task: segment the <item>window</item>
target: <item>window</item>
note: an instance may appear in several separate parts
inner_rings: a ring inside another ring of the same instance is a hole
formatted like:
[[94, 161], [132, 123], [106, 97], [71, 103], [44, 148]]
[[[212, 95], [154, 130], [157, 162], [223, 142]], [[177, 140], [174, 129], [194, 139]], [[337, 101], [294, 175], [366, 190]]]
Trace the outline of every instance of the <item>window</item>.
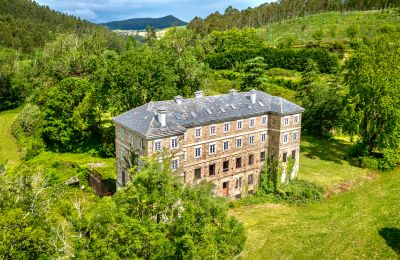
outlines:
[[283, 157], [282, 162], [285, 162], [283, 163], [287, 162], [287, 153], [285, 153], [287, 152], [283, 153]]
[[125, 160], [125, 152], [124, 148], [121, 147], [120, 154], [120, 156], [121, 160]]
[[194, 148], [195, 150], [195, 158], [197, 158], [201, 157], [202, 153], [202, 148], [200, 147], [196, 147]]
[[184, 150], [183, 151], [183, 160], [186, 161], [187, 159], [187, 153], [186, 149]]
[[179, 159], [173, 159], [171, 165], [171, 169], [173, 170], [177, 170], [179, 166]]
[[172, 137], [170, 140], [170, 147], [173, 149], [178, 148], [179, 144], [178, 142], [178, 138], [176, 137]]
[[252, 174], [248, 176], [248, 183], [249, 185], [253, 184], [253, 174]]
[[241, 187], [242, 185], [242, 177], [241, 177], [237, 179], [236, 180], [235, 188], [237, 189]]
[[199, 128], [195, 128], [195, 136], [196, 138], [200, 138], [202, 134], [202, 129], [200, 126]]
[[248, 160], [248, 164], [251, 165], [254, 163], [254, 156], [252, 153], [250, 156], [249, 154]]
[[265, 152], [264, 151], [260, 153], [260, 161], [265, 161]]
[[223, 189], [228, 189], [229, 187], [229, 182], [223, 182]]
[[294, 131], [293, 134], [293, 141], [296, 142], [298, 141], [298, 131]]
[[266, 133], [261, 133], [261, 137], [260, 140], [261, 138], [261, 143], [264, 143], [266, 140]]
[[186, 141], [186, 131], [183, 135], [183, 141]]
[[153, 150], [154, 152], [161, 151], [162, 147], [162, 140], [155, 140], [153, 144]]
[[267, 116], [263, 116], [261, 120], [263, 122], [260, 124], [264, 125], [267, 125], [268, 123], [268, 117]]
[[254, 145], [255, 136], [254, 138], [254, 136], [250, 136], [249, 139], [249, 143], [250, 145]]
[[229, 123], [224, 123], [224, 131], [225, 133], [230, 131], [230, 123], [228, 122]]
[[251, 128], [255, 127], [255, 120], [257, 119], [253, 118], [250, 118], [249, 123], [249, 127]]
[[210, 135], [216, 135], [216, 125], [211, 125], [210, 128]]
[[236, 168], [241, 168], [242, 164], [242, 158], [236, 158]]
[[223, 150], [225, 151], [229, 149], [229, 141], [224, 141], [223, 144]]
[[248, 194], [251, 195], [253, 194], [253, 190], [248, 190]]
[[229, 170], [229, 160], [225, 161], [223, 163], [223, 172], [228, 172]]
[[238, 148], [242, 147], [242, 138], [237, 138], [236, 143], [236, 147]]
[[214, 143], [212, 144], [210, 144], [209, 147], [209, 154], [215, 154], [216, 152], [216, 144]]
[[293, 150], [292, 153], [292, 158], [295, 159], [296, 159], [296, 150]]
[[241, 198], [241, 194], [239, 193], [240, 194], [236, 194], [235, 197], [236, 199], [240, 199]]
[[196, 170], [195, 168], [195, 174], [194, 175], [195, 179], [198, 179], [196, 180], [201, 179], [201, 168], [197, 168]]
[[210, 166], [209, 164], [209, 174], [210, 176], [215, 175], [215, 164], [211, 164]]
[[288, 144], [289, 142], [289, 134], [288, 133], [284, 133], [283, 136], [283, 144]]
[[294, 115], [293, 118], [293, 122], [294, 124], [298, 124], [299, 122], [299, 115]]
[[143, 149], [144, 148], [143, 145], [144, 141], [143, 143], [143, 139], [139, 139], [139, 143], [138, 146], [139, 144], [139, 149]]
[[237, 130], [242, 130], [243, 128], [243, 120], [238, 120], [237, 123]]
[[289, 125], [289, 122], [290, 118], [291, 117], [287, 116], [283, 118], [284, 125], [287, 126]]

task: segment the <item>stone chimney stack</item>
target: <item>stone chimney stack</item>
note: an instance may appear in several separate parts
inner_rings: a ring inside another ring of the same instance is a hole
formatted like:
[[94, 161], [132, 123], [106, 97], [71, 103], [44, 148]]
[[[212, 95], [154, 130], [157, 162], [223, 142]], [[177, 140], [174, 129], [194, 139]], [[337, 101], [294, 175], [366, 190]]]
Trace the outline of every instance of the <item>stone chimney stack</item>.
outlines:
[[166, 109], [161, 107], [157, 110], [158, 114], [157, 116], [158, 120], [162, 127], [165, 127], [166, 125]]
[[195, 94], [195, 97], [196, 99], [204, 97], [203, 96], [203, 91], [199, 91], [201, 90], [197, 91], [193, 94]]
[[254, 104], [256, 103], [257, 91], [253, 89], [253, 90], [250, 91], [250, 95], [251, 103]]

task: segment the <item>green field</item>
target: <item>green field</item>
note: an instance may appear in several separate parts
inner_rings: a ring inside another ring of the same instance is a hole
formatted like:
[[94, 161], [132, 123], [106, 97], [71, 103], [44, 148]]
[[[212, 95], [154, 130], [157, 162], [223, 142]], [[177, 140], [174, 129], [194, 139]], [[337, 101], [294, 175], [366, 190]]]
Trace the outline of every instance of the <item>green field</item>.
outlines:
[[6, 162], [9, 167], [13, 167], [19, 164], [20, 160], [19, 149], [17, 142], [11, 134], [11, 127], [12, 123], [17, 115], [18, 115], [19, 109], [7, 111], [0, 113], [0, 162]]
[[400, 255], [400, 169], [390, 173], [379, 174], [353, 166], [343, 159], [349, 144], [342, 140], [323, 141], [303, 136], [301, 159], [301, 169], [298, 178], [317, 183], [325, 187], [329, 196], [321, 202], [315, 202], [304, 205], [276, 204], [264, 204], [242, 207], [232, 210], [231, 214], [235, 216], [245, 225], [247, 236], [246, 248], [242, 255], [248, 259], [321, 259], [386, 258], [395, 259]]
[[[296, 45], [306, 44], [309, 42], [315, 42], [316, 40], [314, 36], [317, 31], [322, 31], [321, 41], [348, 41], [352, 39], [361, 38], [365, 37], [369, 38], [382, 32], [387, 31], [399, 30], [400, 20], [400, 12], [396, 9], [391, 10], [375, 11], [342, 12], [344, 13], [334, 12], [324, 13], [292, 19], [282, 22], [274, 23], [263, 27], [258, 30], [258, 35], [270, 45], [276, 45], [289, 41]], [[349, 31], [355, 32], [354, 36], [350, 37]]]

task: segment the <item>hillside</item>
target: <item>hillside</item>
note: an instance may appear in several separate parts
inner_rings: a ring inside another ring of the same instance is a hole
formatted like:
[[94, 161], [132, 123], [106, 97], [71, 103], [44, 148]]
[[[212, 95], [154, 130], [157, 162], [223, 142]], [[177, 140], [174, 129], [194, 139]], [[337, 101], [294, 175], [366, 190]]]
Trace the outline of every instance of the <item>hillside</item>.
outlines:
[[148, 25], [155, 29], [162, 29], [174, 26], [182, 26], [187, 24], [187, 23], [171, 15], [163, 17], [159, 18], [134, 18], [126, 20], [119, 21], [115, 21], [101, 24], [113, 30], [144, 30]]
[[400, 6], [400, 2], [396, 0], [389, 0], [385, 1], [377, 0], [372, 1], [354, 0], [282, 0], [263, 4], [254, 8], [248, 8], [241, 11], [230, 6], [225, 11], [223, 15], [217, 12], [211, 14], [204, 19], [196, 17], [189, 23], [188, 28], [204, 35], [216, 30], [221, 31], [236, 28], [241, 29], [247, 27], [259, 27], [271, 23], [283, 21], [299, 17], [303, 17], [319, 13], [337, 11], [341, 12], [350, 11], [381, 10]]
[[349, 42], [355, 39], [370, 38], [386, 32], [400, 31], [400, 12], [396, 9], [391, 10], [374, 11], [336, 12], [329, 12], [291, 19], [286, 21], [268, 24], [258, 29], [258, 36], [262, 38], [268, 45], [276, 46], [280, 44], [292, 44], [296, 45], [306, 44], [312, 42]]
[[55, 39], [56, 33], [68, 33], [75, 32], [80, 34], [93, 31], [94, 29], [98, 30], [99, 26], [90, 23], [68, 15], [53, 10], [46, 6], [42, 6], [30, 0], [0, 0], [0, 46], [7, 47], [22, 51], [28, 53], [32, 52], [36, 48], [43, 47], [46, 42]]

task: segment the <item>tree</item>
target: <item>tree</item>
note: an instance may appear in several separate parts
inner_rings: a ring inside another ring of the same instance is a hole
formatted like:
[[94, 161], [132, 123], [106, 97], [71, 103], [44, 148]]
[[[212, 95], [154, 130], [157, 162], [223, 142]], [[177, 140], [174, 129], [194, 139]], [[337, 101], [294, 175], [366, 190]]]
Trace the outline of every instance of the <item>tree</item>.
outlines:
[[[362, 44], [345, 64], [344, 79], [345, 84], [349, 87], [349, 92], [347, 97], [348, 105], [346, 111], [345, 130], [350, 134], [359, 136], [362, 155], [371, 154], [378, 152], [388, 155], [399, 150], [400, 144], [400, 66], [400, 42], [397, 34], [391, 35], [382, 35]], [[395, 159], [391, 164], [392, 168], [396, 162]]]
[[119, 191], [111, 198], [104, 198], [91, 209], [83, 212], [81, 216], [72, 217], [72, 224], [77, 232], [84, 232], [75, 242], [76, 256], [88, 258], [98, 257], [127, 258], [144, 258], [148, 259], [157, 258], [182, 258], [233, 257], [240, 253], [244, 246], [245, 239], [243, 226], [233, 218], [227, 216], [223, 200], [214, 196], [210, 184], [204, 183], [194, 187], [182, 185], [180, 176], [170, 170], [169, 160], [165, 160], [160, 164], [157, 158], [145, 161], [143, 170], [133, 172], [132, 180], [128, 187]]
[[264, 58], [260, 57], [257, 57], [246, 61], [244, 65], [243, 72], [244, 74], [241, 85], [241, 91], [247, 91], [253, 89], [259, 89], [262, 84], [265, 80], [266, 79], [262, 77], [264, 72], [266, 68], [266, 64], [264, 62]]

